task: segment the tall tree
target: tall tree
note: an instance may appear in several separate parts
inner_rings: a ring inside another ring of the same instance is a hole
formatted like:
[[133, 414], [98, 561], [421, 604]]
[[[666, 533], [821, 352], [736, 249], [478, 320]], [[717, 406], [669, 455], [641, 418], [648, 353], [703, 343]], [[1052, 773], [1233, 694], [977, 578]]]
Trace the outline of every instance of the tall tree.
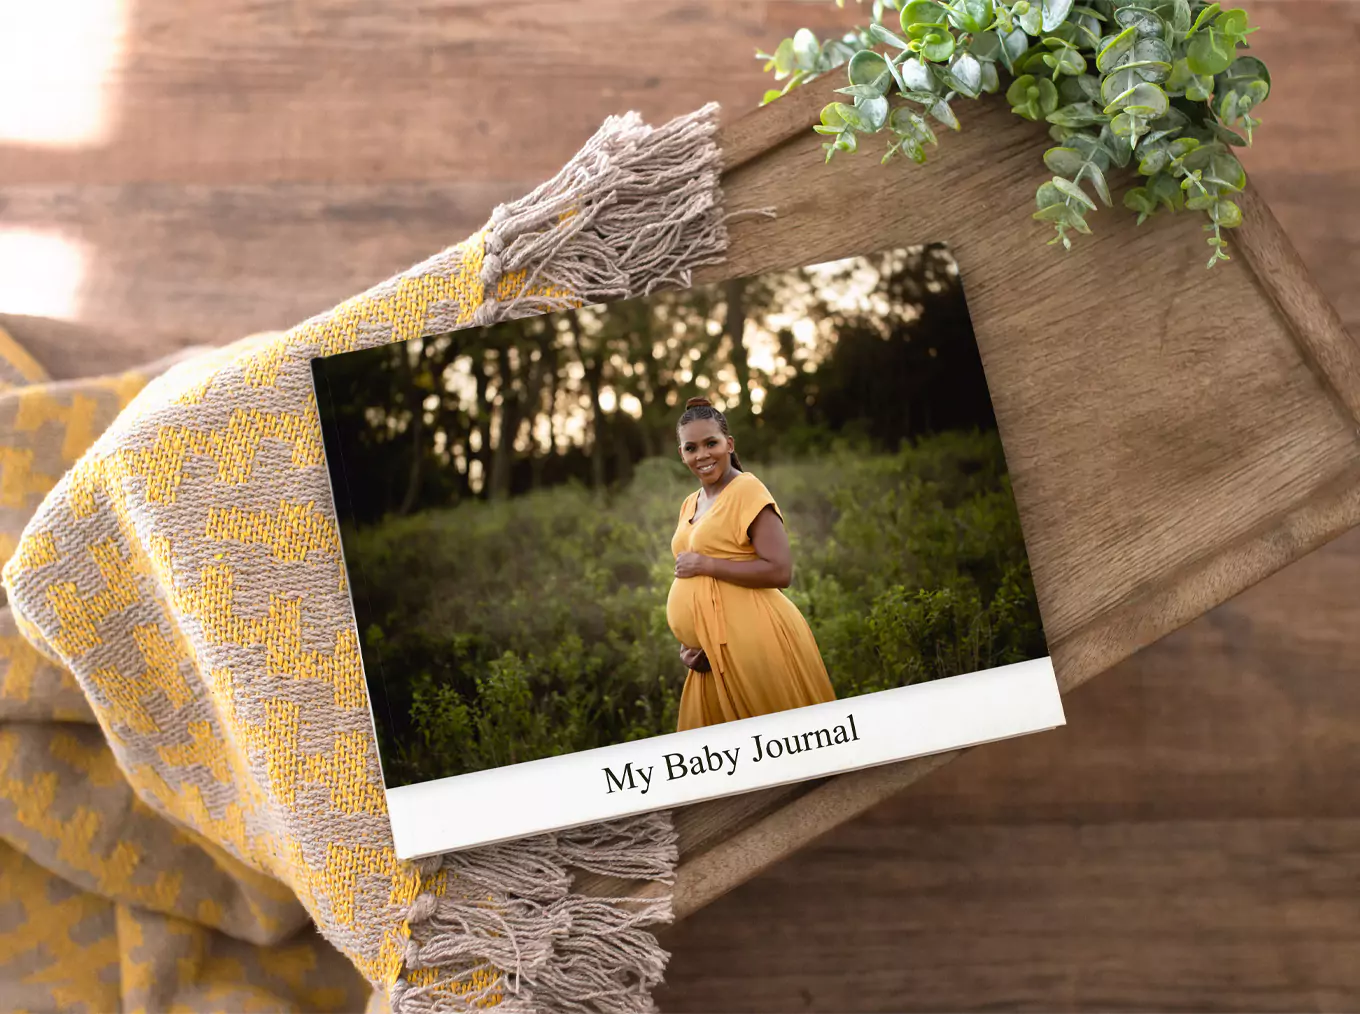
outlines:
[[592, 488], [603, 491], [606, 481], [607, 430], [601, 398], [604, 362], [604, 351], [594, 337], [587, 341], [579, 313], [572, 311], [568, 316], [570, 330], [588, 389], [591, 409], [591, 448], [590, 453]]

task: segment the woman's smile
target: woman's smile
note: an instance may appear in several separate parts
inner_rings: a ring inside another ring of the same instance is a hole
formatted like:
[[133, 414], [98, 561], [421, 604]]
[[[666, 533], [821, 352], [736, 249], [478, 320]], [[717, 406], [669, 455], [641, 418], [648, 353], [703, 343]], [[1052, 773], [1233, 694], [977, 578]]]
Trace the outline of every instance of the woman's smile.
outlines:
[[725, 482], [730, 471], [734, 445], [731, 437], [723, 432], [715, 420], [694, 420], [679, 429], [681, 456], [685, 463], [704, 485], [716, 487]]

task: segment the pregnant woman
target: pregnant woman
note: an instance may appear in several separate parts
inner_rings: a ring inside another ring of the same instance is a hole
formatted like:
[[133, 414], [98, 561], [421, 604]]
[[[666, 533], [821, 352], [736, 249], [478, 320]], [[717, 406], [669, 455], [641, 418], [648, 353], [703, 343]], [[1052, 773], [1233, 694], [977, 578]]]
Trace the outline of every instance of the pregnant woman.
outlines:
[[704, 398], [690, 398], [676, 428], [682, 460], [699, 479], [701, 488], [684, 500], [671, 546], [677, 562], [667, 605], [668, 625], [681, 644], [680, 657], [689, 670], [682, 694], [678, 727], [681, 731], [836, 699], [811, 629], [795, 605], [781, 591], [791, 580], [792, 558], [782, 516], [769, 491], [757, 477], [742, 470], [726, 418]]

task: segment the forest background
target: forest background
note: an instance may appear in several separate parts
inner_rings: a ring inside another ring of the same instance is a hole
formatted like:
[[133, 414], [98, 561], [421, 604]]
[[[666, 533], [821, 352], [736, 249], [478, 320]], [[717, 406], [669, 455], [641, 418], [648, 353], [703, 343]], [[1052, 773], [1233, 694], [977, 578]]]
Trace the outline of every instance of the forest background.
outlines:
[[697, 482], [677, 459], [675, 425], [687, 397], [703, 394], [725, 412], [744, 466], [769, 486], [784, 515], [796, 561], [790, 596], [810, 623], [840, 698], [1039, 657], [1047, 653], [1016, 508], [956, 265], [946, 248], [934, 245], [454, 332], [313, 361], [318, 401], [385, 777], [394, 786], [673, 732], [685, 670], [664, 617], [678, 507]]

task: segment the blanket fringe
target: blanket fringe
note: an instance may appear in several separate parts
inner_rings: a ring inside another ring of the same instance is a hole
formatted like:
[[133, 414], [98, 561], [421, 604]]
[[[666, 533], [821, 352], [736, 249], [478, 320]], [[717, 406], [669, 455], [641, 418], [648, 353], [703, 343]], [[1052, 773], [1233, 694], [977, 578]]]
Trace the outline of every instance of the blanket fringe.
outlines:
[[[410, 933], [403, 974], [389, 994], [394, 1014], [480, 1010], [494, 1003], [497, 1011], [585, 1014], [643, 1014], [654, 1010], [650, 992], [661, 982], [668, 957], [648, 927], [672, 921], [671, 898], [595, 898], [570, 893], [572, 868], [624, 879], [671, 880], [678, 853], [674, 828], [668, 812], [661, 812], [419, 861], [423, 889], [407, 911]], [[419, 985], [413, 972], [434, 968], [446, 973]]]

